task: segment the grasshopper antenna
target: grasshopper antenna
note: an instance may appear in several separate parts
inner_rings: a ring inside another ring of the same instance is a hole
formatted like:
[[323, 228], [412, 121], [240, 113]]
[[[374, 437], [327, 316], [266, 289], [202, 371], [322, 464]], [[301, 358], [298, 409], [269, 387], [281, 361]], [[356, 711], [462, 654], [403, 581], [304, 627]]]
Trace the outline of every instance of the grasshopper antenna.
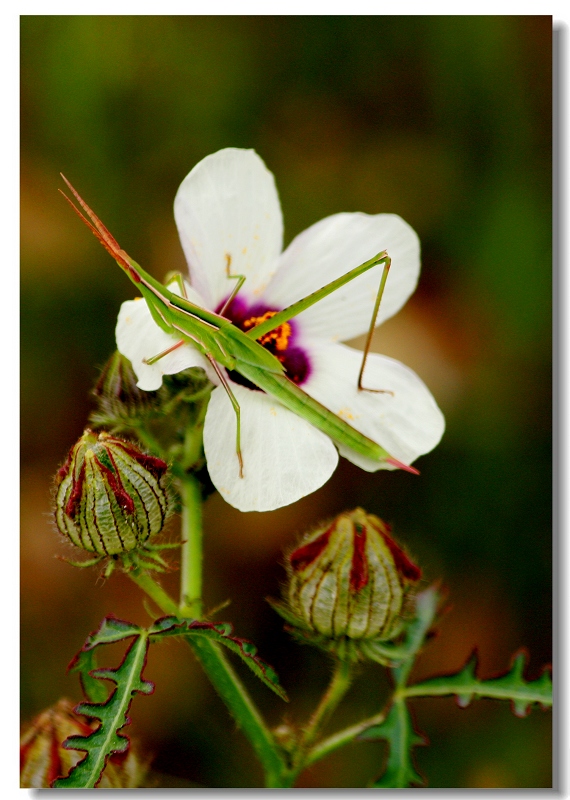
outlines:
[[68, 196], [60, 189], [60, 192], [75, 212], [91, 231], [110, 254], [129, 275], [136, 282], [140, 282], [140, 276], [133, 267], [127, 254], [121, 247], [106, 227], [82, 198], [72, 185], [62, 173], [59, 173], [81, 207], [85, 211], [85, 215], [79, 210]]

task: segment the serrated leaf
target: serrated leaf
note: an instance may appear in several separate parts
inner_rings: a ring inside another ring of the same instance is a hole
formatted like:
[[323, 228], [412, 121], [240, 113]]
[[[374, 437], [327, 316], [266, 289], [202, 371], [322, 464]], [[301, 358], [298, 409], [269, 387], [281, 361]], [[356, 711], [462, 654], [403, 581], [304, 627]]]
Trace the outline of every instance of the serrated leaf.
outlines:
[[97, 668], [95, 649], [98, 645], [114, 643], [134, 635], [139, 635], [142, 629], [133, 624], [110, 615], [104, 619], [98, 629], [88, 636], [80, 652], [73, 658], [68, 667], [68, 671], [79, 673], [80, 681], [85, 695], [88, 700], [95, 703], [105, 703], [109, 696], [109, 687], [100, 681], [94, 678], [92, 674]]
[[552, 681], [549, 673], [546, 669], [540, 677], [532, 681], [525, 681], [524, 673], [527, 657], [523, 650], [513, 657], [511, 669], [504, 675], [482, 681], [476, 677], [477, 661], [476, 652], [457, 674], [436, 677], [405, 688], [406, 696], [433, 696], [456, 695], [459, 704], [464, 707], [473, 698], [510, 699], [516, 716], [525, 716], [533, 704], [539, 704], [543, 707], [552, 706]]
[[158, 619], [148, 630], [149, 635], [155, 640], [164, 636], [173, 635], [181, 635], [193, 637], [204, 637], [213, 640], [235, 652], [263, 683], [288, 703], [288, 698], [284, 690], [281, 686], [277, 674], [273, 668], [257, 654], [257, 647], [249, 641], [233, 635], [233, 626], [229, 623], [219, 623], [185, 620], [179, 619], [173, 616]]
[[97, 670], [96, 652], [94, 649], [82, 650], [74, 657], [67, 670], [73, 672], [78, 672], [83, 691], [88, 700], [95, 703], [104, 703], [107, 699], [109, 695], [109, 689], [102, 682], [91, 676], [92, 670]]
[[[118, 732], [131, 721], [127, 715], [134, 693], [151, 694], [155, 686], [142, 678], [148, 646], [148, 636], [145, 631], [140, 631], [130, 646], [120, 666], [116, 669], [98, 669], [90, 671], [92, 677], [113, 681], [117, 685], [105, 703], [81, 703], [75, 708], [75, 712], [100, 721], [99, 727], [88, 736], [71, 736], [64, 743], [64, 747], [85, 752], [86, 756], [73, 768], [67, 777], [56, 780], [53, 784], [53, 788], [93, 788], [97, 785], [108, 758], [113, 753], [125, 753], [130, 743], [127, 737]], [[107, 631], [98, 630], [102, 641], [117, 641], [116, 638], [107, 639]], [[95, 633], [90, 639], [92, 648], [101, 641], [94, 642]], [[128, 630], [126, 622], [122, 631]], [[123, 638], [132, 634], [124, 633]]]
[[383, 739], [388, 742], [389, 752], [385, 771], [381, 777], [372, 784], [373, 788], [405, 788], [416, 785], [422, 786], [426, 783], [423, 778], [417, 771], [413, 761], [412, 747], [426, 743], [425, 739], [414, 730], [412, 719], [404, 699], [398, 698], [393, 703], [384, 721], [380, 724], [372, 726], [357, 737], [358, 740], [374, 740]]
[[121, 620], [109, 614], [102, 622], [98, 630], [88, 636], [83, 648], [86, 651], [102, 644], [108, 644], [120, 641], [131, 636], [139, 635], [143, 630], [138, 626], [127, 621]]

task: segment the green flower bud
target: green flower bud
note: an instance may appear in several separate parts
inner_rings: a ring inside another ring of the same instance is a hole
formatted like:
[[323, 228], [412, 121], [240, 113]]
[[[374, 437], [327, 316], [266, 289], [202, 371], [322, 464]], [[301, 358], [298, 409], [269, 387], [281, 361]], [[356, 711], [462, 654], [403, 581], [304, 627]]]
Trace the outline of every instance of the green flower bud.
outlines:
[[76, 546], [101, 557], [118, 555], [134, 551], [163, 529], [170, 514], [170, 503], [166, 480], [167, 465], [164, 461], [142, 452], [134, 445], [104, 432], [98, 434], [87, 429], [71, 451], [66, 461], [56, 475], [55, 518], [58, 529]]
[[419, 580], [421, 573], [391, 536], [389, 527], [377, 517], [358, 508], [341, 515], [306, 536], [287, 558], [288, 577], [287, 604], [274, 604], [277, 610], [295, 627], [302, 638], [336, 652], [343, 657], [356, 658], [368, 652], [367, 643], [390, 641], [400, 632], [407, 594], [412, 584]]
[[[65, 749], [62, 744], [70, 736], [75, 735], [88, 736], [98, 725], [94, 722], [89, 724], [86, 719], [74, 713], [72, 703], [66, 699], [61, 699], [56, 705], [44, 711], [25, 727], [20, 739], [20, 788], [49, 788], [58, 777], [64, 777], [85, 755], [78, 751]], [[136, 788], [141, 786], [147, 770], [147, 764], [142, 762], [130, 746], [126, 755], [111, 756], [103, 772], [97, 788]]]
[[139, 389], [136, 385], [137, 379], [130, 361], [118, 351], [114, 352], [103, 368], [100, 376], [92, 392], [98, 403], [99, 410], [92, 415], [93, 424], [109, 425], [116, 423], [127, 423], [132, 420], [146, 417], [151, 411], [155, 402], [156, 392], [147, 392]]

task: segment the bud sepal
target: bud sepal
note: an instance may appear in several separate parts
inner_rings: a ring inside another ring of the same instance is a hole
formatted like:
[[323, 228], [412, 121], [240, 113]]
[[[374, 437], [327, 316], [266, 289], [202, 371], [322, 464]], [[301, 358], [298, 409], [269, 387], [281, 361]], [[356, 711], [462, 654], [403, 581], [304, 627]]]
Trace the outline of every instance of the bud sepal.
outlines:
[[143, 452], [136, 446], [129, 442], [104, 432], [97, 433], [87, 428], [55, 476], [55, 521], [60, 532], [76, 547], [94, 554], [94, 558], [81, 562], [69, 562], [77, 566], [90, 566], [108, 558], [105, 576], [109, 576], [118, 560], [127, 570], [143, 566], [163, 572], [167, 565], [157, 551], [166, 547], [175, 547], [179, 545], [151, 544], [150, 540], [162, 531], [170, 518], [173, 506], [168, 480], [168, 465], [162, 460]]
[[[201, 434], [210, 393], [214, 387], [201, 368], [189, 368], [175, 375], [164, 375], [161, 387], [155, 391], [146, 391], [138, 388], [136, 375], [129, 360], [117, 350], [106, 362], [92, 393], [98, 407], [90, 416], [90, 422], [96, 429], [103, 428], [115, 435], [133, 437], [144, 444], [151, 442], [151, 447], [157, 454], [170, 462], [179, 461], [184, 468], [199, 472], [205, 464], [202, 448], [198, 449], [191, 464], [186, 462], [188, 432], [194, 429]], [[205, 489], [210, 492], [207, 479]]]
[[401, 662], [406, 656], [406, 646], [398, 641], [403, 636], [413, 603], [413, 587], [421, 578], [421, 571], [392, 538], [389, 526], [377, 517], [359, 509], [342, 514], [308, 534], [286, 559], [288, 578], [285, 601], [280, 602], [270, 601], [275, 610], [287, 621], [290, 632], [300, 641], [313, 644], [334, 654], [342, 660], [352, 661], [367, 659], [390, 665]]

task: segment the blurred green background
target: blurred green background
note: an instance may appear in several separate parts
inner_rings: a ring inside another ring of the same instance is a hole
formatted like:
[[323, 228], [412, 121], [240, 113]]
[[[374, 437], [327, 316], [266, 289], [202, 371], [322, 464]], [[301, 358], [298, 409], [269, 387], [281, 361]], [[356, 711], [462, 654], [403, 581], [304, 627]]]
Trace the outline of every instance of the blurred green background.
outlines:
[[[526, 645], [531, 678], [551, 659], [551, 17], [245, 16], [23, 16], [21, 28], [22, 566], [22, 713], [25, 720], [65, 695], [80, 701], [78, 681], [64, 672], [70, 659], [106, 613], [144, 623], [149, 620], [138, 593], [124, 575], [97, 582], [97, 572], [75, 570], [53, 556], [71, 554], [56, 536], [50, 517], [50, 479], [83, 428], [92, 406], [88, 393], [113, 346], [119, 303], [133, 296], [132, 286], [58, 195], [60, 170], [72, 181], [128, 252], [158, 277], [185, 265], [171, 210], [179, 182], [202, 157], [226, 146], [255, 148], [275, 175], [283, 206], [287, 241], [320, 218], [339, 211], [397, 212], [418, 231], [424, 252], [420, 287], [401, 313], [377, 331], [374, 347], [407, 363], [426, 381], [447, 417], [447, 429], [440, 447], [417, 462], [422, 474], [366, 474], [344, 461], [327, 486], [293, 506], [268, 514], [240, 514], [214, 494], [205, 506], [206, 606], [233, 599], [222, 614], [276, 666], [293, 701], [289, 709], [246, 674], [244, 680], [274, 725], [285, 712], [295, 722], [309, 713], [329, 676], [326, 656], [290, 642], [264, 597], [279, 594], [282, 552], [306, 527], [357, 504], [387, 520], [424, 569], [426, 580], [443, 579], [452, 607], [416, 667], [417, 678], [458, 669], [477, 645], [482, 678], [507, 669], [512, 652]], [[183, 646], [165, 644], [151, 650], [146, 676], [158, 686], [153, 697], [134, 699], [131, 734], [154, 758], [155, 781], [164, 786], [242, 787], [259, 785], [261, 776], [247, 744]], [[432, 744], [416, 750], [418, 766], [433, 787], [546, 787], [551, 785], [551, 717], [535, 709], [525, 721], [515, 718], [506, 704], [481, 701], [462, 711], [451, 698], [415, 701], [416, 722]], [[365, 742], [340, 751], [335, 764], [324, 761], [303, 775], [301, 787], [361, 787], [383, 770], [384, 745]], [[330, 730], [376, 712], [388, 691], [381, 667], [365, 667]], [[175, 594], [177, 574], [163, 580]]]

